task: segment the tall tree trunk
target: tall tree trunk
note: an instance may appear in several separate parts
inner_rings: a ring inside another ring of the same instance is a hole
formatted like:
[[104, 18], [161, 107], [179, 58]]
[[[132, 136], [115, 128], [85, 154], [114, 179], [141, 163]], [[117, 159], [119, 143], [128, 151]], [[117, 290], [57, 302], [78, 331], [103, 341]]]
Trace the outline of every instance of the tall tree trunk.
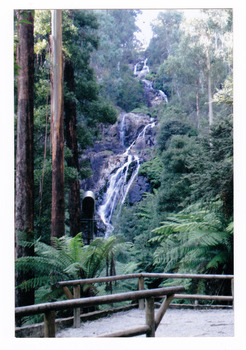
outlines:
[[198, 130], [200, 128], [199, 117], [200, 112], [199, 111], [199, 93], [197, 90], [196, 95], [196, 125]]
[[[75, 168], [79, 171], [78, 151], [77, 138], [77, 128], [76, 105], [76, 101], [72, 98], [68, 98], [64, 100], [65, 123], [65, 135], [66, 143], [73, 155], [68, 159], [68, 166]], [[74, 179], [69, 186], [69, 205], [70, 227], [70, 235], [74, 236], [81, 231], [81, 213], [80, 192], [79, 179]], [[67, 90], [73, 94], [75, 90], [74, 69], [72, 63], [69, 61], [65, 61], [64, 76], [64, 80], [66, 84]]]
[[207, 71], [208, 89], [208, 97], [209, 115], [209, 125], [210, 127], [213, 123], [213, 113], [212, 96], [211, 78], [211, 73], [210, 56], [208, 52], [207, 53]]
[[[16, 258], [34, 255], [34, 247], [23, 247], [18, 244], [18, 239], [33, 242], [34, 218], [34, 182], [33, 133], [33, 97], [34, 75], [34, 48], [33, 25], [33, 16], [31, 11], [17, 11], [18, 25], [18, 34], [17, 63], [20, 67], [17, 84], [18, 94], [17, 117], [17, 141], [16, 156], [15, 211], [15, 239], [16, 245], [15, 254]], [[16, 291], [16, 306], [34, 304], [34, 289], [28, 292], [19, 290]], [[32, 277], [18, 273], [16, 276], [16, 284], [18, 285], [26, 279]]]
[[51, 225], [51, 237], [60, 237], [64, 235], [65, 231], [64, 223], [65, 217], [64, 190], [64, 146], [63, 123], [63, 76], [62, 53], [62, 10], [52, 10], [52, 33], [51, 37], [52, 57], [51, 91], [51, 128], [52, 150], [52, 202]]

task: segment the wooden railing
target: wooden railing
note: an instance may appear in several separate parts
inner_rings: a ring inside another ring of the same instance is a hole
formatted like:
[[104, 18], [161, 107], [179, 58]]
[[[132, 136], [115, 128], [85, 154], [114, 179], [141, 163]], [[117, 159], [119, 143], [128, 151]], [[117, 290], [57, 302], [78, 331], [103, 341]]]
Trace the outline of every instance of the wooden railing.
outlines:
[[[117, 302], [132, 300], [146, 299], [146, 325], [124, 331], [103, 335], [100, 337], [129, 337], [144, 334], [148, 337], [155, 337], [155, 331], [160, 323], [163, 316], [175, 294], [175, 293], [185, 291], [184, 287], [180, 286], [175, 287], [170, 287], [123, 293], [93, 297], [75, 299], [32, 305], [28, 306], [18, 307], [15, 310], [15, 315], [18, 317], [43, 313], [44, 315], [44, 337], [55, 337], [55, 311], [68, 309], [69, 308], [78, 308], [87, 306], [107, 304]], [[154, 297], [165, 297], [155, 318], [154, 309]]]
[[[158, 325], [172, 299], [177, 299], [212, 300], [231, 301], [233, 304], [233, 295], [234, 275], [192, 274], [155, 273], [138, 273], [133, 274], [94, 278], [58, 282], [57, 286], [61, 287], [69, 300], [61, 302], [49, 303], [16, 308], [16, 316], [22, 316], [37, 313], [44, 313], [44, 333], [46, 337], [54, 336], [55, 322], [54, 311], [69, 308], [74, 308], [73, 327], [80, 327], [80, 321], [82, 316], [80, 308], [85, 307], [103, 304], [110, 304], [122, 301], [137, 301], [140, 309], [144, 309], [144, 304], [146, 304], [146, 320], [147, 324], [150, 322], [147, 316], [147, 310], [151, 309], [151, 302], [147, 299], [161, 295], [166, 297], [161, 306], [159, 312], [156, 317], [155, 324]], [[144, 290], [144, 278], [179, 279], [218, 279], [231, 280], [232, 296], [189, 294], [181, 294], [183, 287], [169, 287], [156, 289]], [[80, 298], [80, 286], [97, 283], [105, 283], [128, 279], [138, 279], [138, 291], [86, 298]], [[142, 328], [128, 333], [122, 332], [116, 333], [119, 335], [106, 335], [109, 336], [130, 336], [137, 335], [143, 331], [147, 334], [153, 334], [153, 330]], [[71, 292], [68, 287], [73, 287], [73, 295]], [[148, 314], [153, 318], [151, 310]], [[169, 298], [168, 293], [172, 291]], [[163, 315], [160, 310], [164, 310]]]
[[[144, 278], [175, 279], [196, 279], [219, 280], [231, 280], [231, 296], [216, 295], [184, 294], [180, 295], [176, 294], [175, 297], [177, 299], [212, 300], [231, 301], [233, 302], [234, 289], [234, 275], [204, 274], [189, 274], [167, 273], [136, 273], [134, 274], [130, 274], [113, 276], [96, 278], [85, 279], [66, 281], [58, 282], [57, 285], [63, 288], [64, 293], [66, 294], [69, 299], [78, 297], [80, 294], [80, 286], [89, 284], [100, 283], [106, 283], [116, 281], [131, 279], [138, 279], [138, 290], [144, 290]], [[139, 308], [142, 309], [144, 308], [143, 300], [139, 300]], [[68, 288], [69, 286], [73, 288], [73, 295]]]

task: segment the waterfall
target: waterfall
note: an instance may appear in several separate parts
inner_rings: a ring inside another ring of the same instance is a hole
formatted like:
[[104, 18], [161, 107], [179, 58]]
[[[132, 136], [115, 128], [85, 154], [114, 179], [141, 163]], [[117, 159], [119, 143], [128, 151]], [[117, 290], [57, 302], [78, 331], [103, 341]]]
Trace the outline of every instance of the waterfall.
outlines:
[[161, 90], [158, 90], [159, 96], [164, 100], [165, 100], [166, 103], [168, 103], [168, 99], [166, 94]]
[[121, 144], [125, 147], [125, 118], [126, 114], [124, 113], [121, 119], [120, 125], [120, 129], [119, 131]]
[[[134, 76], [139, 76], [141, 78], [145, 77], [149, 72], [149, 68], [147, 64], [148, 58], [147, 58], [143, 61], [137, 62], [137, 64], [135, 64], [134, 69]], [[141, 63], [143, 63], [142, 69], [140, 71], [138, 68]]]
[[[134, 66], [134, 73], [133, 71], [134, 76], [141, 80], [144, 86], [145, 93], [154, 95], [153, 100], [157, 98], [160, 101], [165, 101], [165, 103], [168, 103], [168, 98], [164, 91], [155, 89], [153, 85], [153, 82], [145, 78], [149, 73], [150, 71], [148, 64], [147, 66], [148, 58], [144, 59], [146, 60], [138, 61]], [[148, 106], [149, 106], [153, 105], [152, 104], [151, 102]]]
[[[134, 146], [140, 141], [145, 139], [146, 130], [149, 128], [153, 128], [156, 122], [152, 122], [147, 124], [132, 143], [125, 151], [122, 156], [124, 160], [122, 165], [116, 170], [112, 173], [108, 180], [108, 184], [107, 189], [104, 196], [102, 204], [98, 207], [98, 213], [106, 227], [106, 237], [112, 232], [114, 228], [111, 223], [111, 219], [116, 207], [119, 203], [119, 213], [121, 208], [124, 203], [131, 186], [133, 183], [138, 173], [140, 165], [140, 160], [136, 150], [134, 152]], [[120, 124], [120, 135], [121, 143], [125, 146], [125, 115], [123, 115]]]

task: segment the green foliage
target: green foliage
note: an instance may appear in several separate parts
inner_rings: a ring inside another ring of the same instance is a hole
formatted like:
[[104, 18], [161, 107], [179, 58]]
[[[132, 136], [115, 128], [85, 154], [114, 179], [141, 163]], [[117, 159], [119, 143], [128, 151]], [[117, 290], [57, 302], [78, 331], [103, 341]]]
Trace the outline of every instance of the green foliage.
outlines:
[[98, 50], [92, 56], [92, 64], [102, 85], [102, 91], [101, 91], [103, 98], [109, 99], [116, 105], [122, 108], [126, 111], [130, 111], [135, 108], [141, 106], [143, 103], [143, 89], [139, 82], [134, 79], [131, 69], [128, 66], [134, 62], [136, 43], [134, 39], [134, 34], [137, 29], [135, 21], [138, 11], [134, 10], [101, 10], [99, 11], [94, 11], [97, 16], [99, 25], [100, 44]]
[[182, 21], [182, 13], [178, 11], [169, 10], [164, 13], [159, 13], [158, 18], [157, 24], [152, 26], [154, 35], [151, 41], [147, 50], [146, 51], [147, 57], [149, 57], [149, 63], [153, 65], [158, 65], [164, 61], [173, 50], [173, 49], [180, 39], [180, 25]]
[[99, 276], [105, 265], [107, 259], [115, 258], [122, 253], [122, 250], [129, 249], [130, 245], [123, 240], [120, 236], [111, 236], [107, 239], [103, 238], [97, 238], [88, 246], [83, 244], [81, 232], [73, 238], [66, 236], [59, 238], [53, 238], [52, 246], [37, 240], [35, 242], [35, 256], [31, 257], [23, 257], [16, 259], [15, 265], [16, 271], [20, 271], [33, 276], [33, 277], [22, 282], [17, 288], [21, 288], [27, 290], [34, 288], [39, 291], [39, 301], [41, 297], [40, 291], [43, 291], [42, 302], [63, 296], [62, 291], [56, 287], [57, 281], [86, 278], [90, 278]]
[[158, 214], [156, 202], [156, 193], [155, 189], [153, 194], [147, 193], [141, 202], [137, 203], [130, 207], [125, 205], [121, 210], [121, 212], [117, 219], [113, 218], [114, 231], [116, 235], [120, 234], [124, 239], [133, 243], [133, 247], [129, 250], [126, 262], [128, 267], [130, 261], [134, 264], [129, 266], [135, 266], [135, 272], [139, 272], [146, 271], [151, 272], [156, 271], [153, 262], [153, 258], [154, 246], [148, 242], [151, 237], [151, 230], [155, 228], [159, 223], [164, 214]]
[[191, 125], [188, 120], [187, 114], [181, 108], [173, 106], [165, 108], [164, 114], [159, 125], [158, 130], [157, 139], [159, 147], [161, 151], [166, 150], [173, 135], [187, 135], [189, 136], [196, 135], [196, 131]]
[[148, 161], [143, 163], [140, 168], [139, 171], [139, 175], [141, 175], [147, 177], [149, 183], [151, 184], [152, 188], [153, 190], [153, 188], [157, 189], [161, 184], [161, 175], [163, 168], [163, 164], [160, 157], [158, 156], [156, 156]]
[[199, 203], [194, 204], [188, 207], [184, 210], [178, 213], [168, 217], [166, 221], [162, 222], [163, 225], [153, 230], [153, 236], [149, 241], [158, 244], [154, 254], [154, 262], [156, 266], [161, 267], [165, 272], [192, 273], [220, 273], [228, 274], [233, 273], [233, 238], [232, 223], [225, 223], [221, 211], [221, 202], [216, 202], [212, 207], [206, 208]]
[[197, 141], [197, 145], [189, 155], [187, 158], [188, 168], [192, 169], [189, 174], [186, 175], [187, 180], [191, 182], [192, 186], [192, 194], [191, 198], [193, 201], [199, 198], [203, 198], [204, 201], [210, 201], [214, 198], [219, 198], [222, 200], [224, 213], [227, 218], [231, 217], [233, 214], [233, 130], [232, 117], [228, 116], [216, 121], [212, 127], [210, 134], [200, 138]]
[[166, 150], [163, 151], [161, 155], [162, 163], [162, 171], [160, 178], [161, 185], [158, 194], [158, 203], [159, 211], [168, 211], [170, 212], [180, 210], [180, 208], [187, 204], [187, 200], [189, 199], [191, 188], [191, 182], [187, 176], [192, 170], [188, 161], [189, 154], [190, 154], [194, 151], [195, 143], [195, 138], [184, 134], [188, 131], [189, 133], [192, 129], [187, 125], [184, 129], [180, 126], [183, 124], [174, 121], [173, 123], [167, 123], [166, 133], [164, 134], [163, 141], [165, 140], [165, 144]]
[[128, 69], [126, 72], [121, 75], [120, 83], [118, 88], [116, 100], [116, 104], [120, 107], [127, 112], [129, 112], [135, 108], [142, 106], [144, 103], [144, 94], [143, 87], [140, 82], [139, 82], [133, 77], [132, 72]]

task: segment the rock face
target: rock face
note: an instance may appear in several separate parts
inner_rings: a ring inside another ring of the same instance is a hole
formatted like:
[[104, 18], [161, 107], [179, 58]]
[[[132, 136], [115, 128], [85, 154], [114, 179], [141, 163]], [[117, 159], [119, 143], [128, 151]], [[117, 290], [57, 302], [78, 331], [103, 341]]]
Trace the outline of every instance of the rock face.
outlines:
[[142, 176], [138, 176], [136, 180], [133, 184], [129, 192], [129, 204], [131, 205], [142, 200], [143, 196], [144, 193], [149, 192], [151, 191], [151, 187], [146, 178]]
[[[121, 113], [118, 117], [118, 119], [116, 123], [103, 131], [102, 140], [95, 143], [93, 147], [88, 148], [84, 153], [82, 160], [86, 160], [90, 163], [93, 174], [92, 177], [81, 182], [81, 188], [88, 190], [92, 190], [97, 196], [103, 189], [110, 175], [113, 171], [121, 166], [124, 161], [125, 156], [124, 155], [125, 150], [135, 141], [145, 126], [151, 123], [151, 119], [148, 115], [131, 113]], [[145, 141], [143, 145], [143, 140], [136, 141], [132, 148], [141, 156], [141, 162], [145, 161], [149, 158], [147, 148], [153, 146], [155, 142], [155, 131], [153, 128], [149, 128], [145, 133]], [[125, 120], [125, 127], [123, 132], [121, 129], [121, 124], [123, 117]]]
[[130, 205], [141, 200], [144, 193], [150, 191], [150, 186], [144, 177], [135, 175], [134, 179], [132, 177], [138, 170], [141, 163], [149, 159], [151, 153], [151, 149], [155, 143], [155, 123], [148, 115], [131, 113], [121, 113], [118, 117], [117, 122], [112, 126], [102, 131], [102, 140], [96, 142], [94, 146], [87, 149], [83, 156], [83, 160], [89, 161], [93, 173], [92, 177], [81, 182], [81, 188], [84, 190], [90, 190], [94, 192], [96, 197], [97, 209], [106, 199], [107, 191], [110, 184], [110, 179], [119, 172], [117, 181], [121, 181], [122, 185], [113, 184], [116, 188], [112, 187], [112, 191], [119, 191], [119, 196], [114, 200], [120, 201], [125, 200], [127, 195]]

